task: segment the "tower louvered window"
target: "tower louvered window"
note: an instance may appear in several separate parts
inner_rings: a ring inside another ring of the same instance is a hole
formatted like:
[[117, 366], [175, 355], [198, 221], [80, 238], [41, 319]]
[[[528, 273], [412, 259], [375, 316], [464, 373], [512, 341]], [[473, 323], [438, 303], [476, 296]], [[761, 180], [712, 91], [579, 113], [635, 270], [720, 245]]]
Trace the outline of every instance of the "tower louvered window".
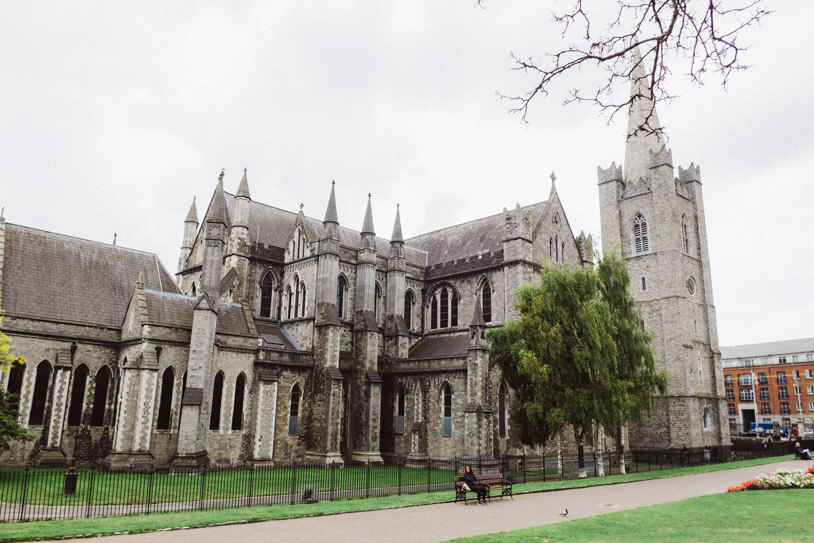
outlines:
[[643, 215], [641, 213], [637, 213], [634, 219], [634, 227], [635, 251], [637, 254], [642, 253], [649, 252], [649, 238], [647, 222]]

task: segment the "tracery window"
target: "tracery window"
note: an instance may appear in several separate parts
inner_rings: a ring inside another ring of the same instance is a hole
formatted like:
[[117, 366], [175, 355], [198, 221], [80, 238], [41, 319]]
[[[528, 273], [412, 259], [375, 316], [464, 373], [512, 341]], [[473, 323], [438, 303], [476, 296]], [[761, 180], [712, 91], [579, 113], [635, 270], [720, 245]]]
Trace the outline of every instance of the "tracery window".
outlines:
[[270, 270], [263, 275], [260, 286], [260, 317], [271, 318], [272, 314], [274, 287], [274, 277]]
[[633, 227], [635, 244], [635, 253], [637, 254], [649, 252], [649, 238], [647, 222], [645, 218], [641, 213], [637, 213], [634, 218], [634, 223]]
[[488, 323], [492, 322], [492, 288], [488, 280], [485, 280], [481, 289], [480, 297], [482, 313], [484, 321]]
[[434, 329], [452, 327], [458, 327], [458, 306], [459, 300], [457, 292], [449, 285], [445, 285], [435, 290], [430, 298], [430, 322], [429, 328]]

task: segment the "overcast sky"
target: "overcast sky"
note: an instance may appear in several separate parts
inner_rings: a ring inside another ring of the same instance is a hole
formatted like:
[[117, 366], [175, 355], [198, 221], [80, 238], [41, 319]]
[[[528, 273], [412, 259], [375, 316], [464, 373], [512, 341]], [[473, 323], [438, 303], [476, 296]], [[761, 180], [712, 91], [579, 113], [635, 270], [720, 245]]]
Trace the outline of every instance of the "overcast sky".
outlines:
[[[551, 1], [491, 1], [483, 10], [471, 0], [389, 2], [344, 0], [333, 2], [100, 2], [58, 3], [4, 2], [0, 36], [0, 203], [9, 222], [109, 243], [117, 232], [119, 245], [157, 253], [171, 272], [175, 271], [185, 215], [195, 195], [201, 215], [224, 167], [226, 191], [234, 192], [246, 167], [252, 199], [270, 205], [323, 218], [331, 184], [335, 179], [339, 223], [359, 230], [370, 191], [377, 234], [389, 238], [398, 202], [406, 237], [547, 199], [552, 171], [572, 229], [597, 236], [600, 232], [596, 169], [624, 159], [625, 119], [608, 122], [588, 105], [561, 106], [563, 94], [533, 103], [528, 125], [506, 112], [510, 105], [495, 93], [514, 94], [534, 84], [531, 78], [511, 70], [510, 52], [538, 56], [558, 43], [550, 18]], [[658, 108], [677, 165], [701, 164], [714, 292], [721, 346], [813, 336], [811, 317], [814, 301], [811, 206], [814, 201], [814, 67], [808, 46], [814, 1], [770, 1], [777, 12], [746, 37], [753, 45], [745, 59], [754, 69], [736, 75], [725, 92], [715, 80], [700, 89], [676, 78], [670, 90], [682, 97]], [[562, 93], [577, 82], [565, 81]]]

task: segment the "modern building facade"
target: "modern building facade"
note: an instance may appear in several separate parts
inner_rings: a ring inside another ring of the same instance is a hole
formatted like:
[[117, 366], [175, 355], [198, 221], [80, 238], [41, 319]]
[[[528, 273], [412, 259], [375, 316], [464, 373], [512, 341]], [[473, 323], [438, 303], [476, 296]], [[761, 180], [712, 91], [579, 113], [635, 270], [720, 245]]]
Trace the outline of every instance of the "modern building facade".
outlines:
[[814, 338], [799, 339], [724, 347], [721, 350], [729, 426], [733, 435], [749, 430], [753, 422], [770, 423], [776, 428], [797, 429], [798, 433], [804, 429], [814, 427]]

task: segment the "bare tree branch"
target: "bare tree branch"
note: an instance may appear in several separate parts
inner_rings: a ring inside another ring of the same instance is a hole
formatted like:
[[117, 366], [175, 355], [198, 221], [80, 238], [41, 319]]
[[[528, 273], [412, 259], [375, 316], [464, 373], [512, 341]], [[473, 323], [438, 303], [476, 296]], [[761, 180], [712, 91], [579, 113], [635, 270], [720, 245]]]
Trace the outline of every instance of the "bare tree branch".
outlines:
[[[741, 53], [747, 49], [740, 39], [745, 29], [758, 23], [772, 11], [764, 8], [764, 0], [603, 0], [616, 3], [613, 18], [604, 25], [604, 31], [597, 36], [591, 36], [599, 16], [597, 7], [587, 7], [587, 1], [571, 0], [566, 11], [553, 14], [553, 21], [560, 26], [563, 39], [576, 33], [580, 39], [558, 51], [547, 54], [546, 63], [512, 53], [514, 69], [533, 75], [536, 80], [534, 86], [521, 95], [498, 95], [513, 102], [509, 112], [519, 114], [524, 123], [528, 121], [529, 108], [535, 97], [548, 95], [553, 82], [584, 66], [599, 66], [608, 73], [595, 88], [571, 90], [564, 103], [585, 102], [597, 105], [610, 122], [619, 111], [626, 111], [638, 96], [618, 92], [621, 86], [628, 86], [634, 69], [633, 50], [639, 48], [649, 79], [648, 91], [654, 102], [668, 101], [674, 97], [666, 90], [666, 78], [671, 75], [670, 66], [686, 66], [687, 72], [683, 75], [699, 86], [710, 72], [716, 74], [724, 87], [733, 73], [749, 68], [741, 60]], [[482, 8], [484, 0], [477, 0]]]

